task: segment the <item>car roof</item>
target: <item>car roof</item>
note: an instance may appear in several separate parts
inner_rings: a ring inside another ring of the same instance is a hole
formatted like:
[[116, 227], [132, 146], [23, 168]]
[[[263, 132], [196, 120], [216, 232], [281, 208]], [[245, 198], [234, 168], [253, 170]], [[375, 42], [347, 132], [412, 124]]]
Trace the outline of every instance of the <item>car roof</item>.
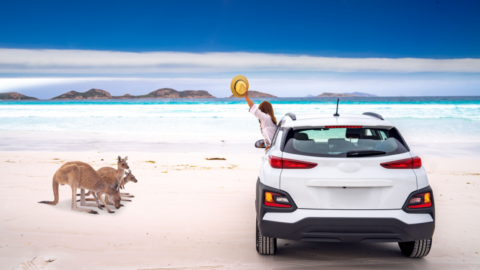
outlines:
[[306, 114], [302, 115], [295, 115], [296, 120], [292, 120], [292, 117], [286, 115], [282, 120], [281, 127], [291, 127], [295, 129], [314, 127], [335, 126], [359, 126], [375, 128], [383, 128], [390, 129], [395, 126], [387, 120], [383, 120], [374, 116], [370, 115], [346, 114], [342, 114], [339, 116], [334, 116], [331, 114]]

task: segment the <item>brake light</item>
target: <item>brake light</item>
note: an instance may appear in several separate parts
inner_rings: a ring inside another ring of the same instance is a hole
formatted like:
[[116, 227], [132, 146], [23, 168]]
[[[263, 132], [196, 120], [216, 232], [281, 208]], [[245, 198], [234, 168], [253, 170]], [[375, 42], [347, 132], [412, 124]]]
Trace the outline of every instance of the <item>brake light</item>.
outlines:
[[272, 168], [277, 168], [281, 169], [282, 167], [282, 158], [274, 156], [270, 156], [268, 157], [269, 163], [270, 164]]
[[334, 128], [347, 128], [358, 129], [364, 127], [362, 126], [326, 126], [324, 127], [329, 129]]
[[416, 156], [416, 157], [405, 159], [394, 161], [379, 164], [383, 167], [389, 169], [417, 169], [422, 167], [421, 157]]
[[432, 206], [431, 194], [430, 192], [426, 192], [426, 193], [419, 194], [410, 199], [408, 207], [410, 209], [427, 208]]
[[268, 159], [270, 164], [272, 168], [287, 169], [310, 169], [315, 167], [319, 164], [304, 161], [292, 160], [274, 156], [269, 156]]
[[420, 157], [416, 156], [412, 158], [413, 163], [413, 167], [411, 168], [416, 169], [423, 167], [422, 166], [422, 162]]
[[264, 202], [265, 206], [275, 207], [286, 208], [290, 208], [291, 206], [289, 201], [288, 198], [280, 194], [266, 191], [265, 194], [264, 198]]

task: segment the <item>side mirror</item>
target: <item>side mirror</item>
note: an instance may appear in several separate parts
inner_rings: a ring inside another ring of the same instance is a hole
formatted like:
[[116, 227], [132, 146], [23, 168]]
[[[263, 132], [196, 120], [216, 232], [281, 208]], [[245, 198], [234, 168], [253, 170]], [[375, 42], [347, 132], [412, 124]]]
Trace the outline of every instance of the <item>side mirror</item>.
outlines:
[[266, 144], [265, 144], [264, 140], [258, 140], [257, 142], [256, 140], [255, 147], [258, 148], [266, 148]]

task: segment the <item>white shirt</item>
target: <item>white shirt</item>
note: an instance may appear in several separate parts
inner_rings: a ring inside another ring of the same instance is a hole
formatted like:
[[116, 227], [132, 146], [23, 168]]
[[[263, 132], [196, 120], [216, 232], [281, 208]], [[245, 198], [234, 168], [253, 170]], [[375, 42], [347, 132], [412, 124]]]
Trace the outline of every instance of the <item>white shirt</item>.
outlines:
[[269, 145], [271, 145], [271, 143], [275, 134], [277, 127], [277, 126], [273, 121], [269, 115], [259, 110], [257, 105], [253, 104], [250, 109], [249, 112], [251, 113], [260, 120], [261, 130], [262, 130], [262, 134], [265, 140], [267, 140]]

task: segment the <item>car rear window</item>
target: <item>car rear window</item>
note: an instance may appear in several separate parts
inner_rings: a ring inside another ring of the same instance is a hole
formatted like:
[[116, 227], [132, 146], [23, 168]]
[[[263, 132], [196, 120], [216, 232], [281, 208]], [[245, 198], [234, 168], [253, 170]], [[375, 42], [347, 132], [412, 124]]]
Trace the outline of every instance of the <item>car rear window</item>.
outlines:
[[287, 135], [284, 151], [288, 153], [324, 157], [360, 157], [380, 155], [390, 155], [404, 153], [410, 151], [402, 143], [403, 140], [396, 130], [391, 131], [387, 129], [359, 128], [312, 128], [314, 129], [290, 130]]

